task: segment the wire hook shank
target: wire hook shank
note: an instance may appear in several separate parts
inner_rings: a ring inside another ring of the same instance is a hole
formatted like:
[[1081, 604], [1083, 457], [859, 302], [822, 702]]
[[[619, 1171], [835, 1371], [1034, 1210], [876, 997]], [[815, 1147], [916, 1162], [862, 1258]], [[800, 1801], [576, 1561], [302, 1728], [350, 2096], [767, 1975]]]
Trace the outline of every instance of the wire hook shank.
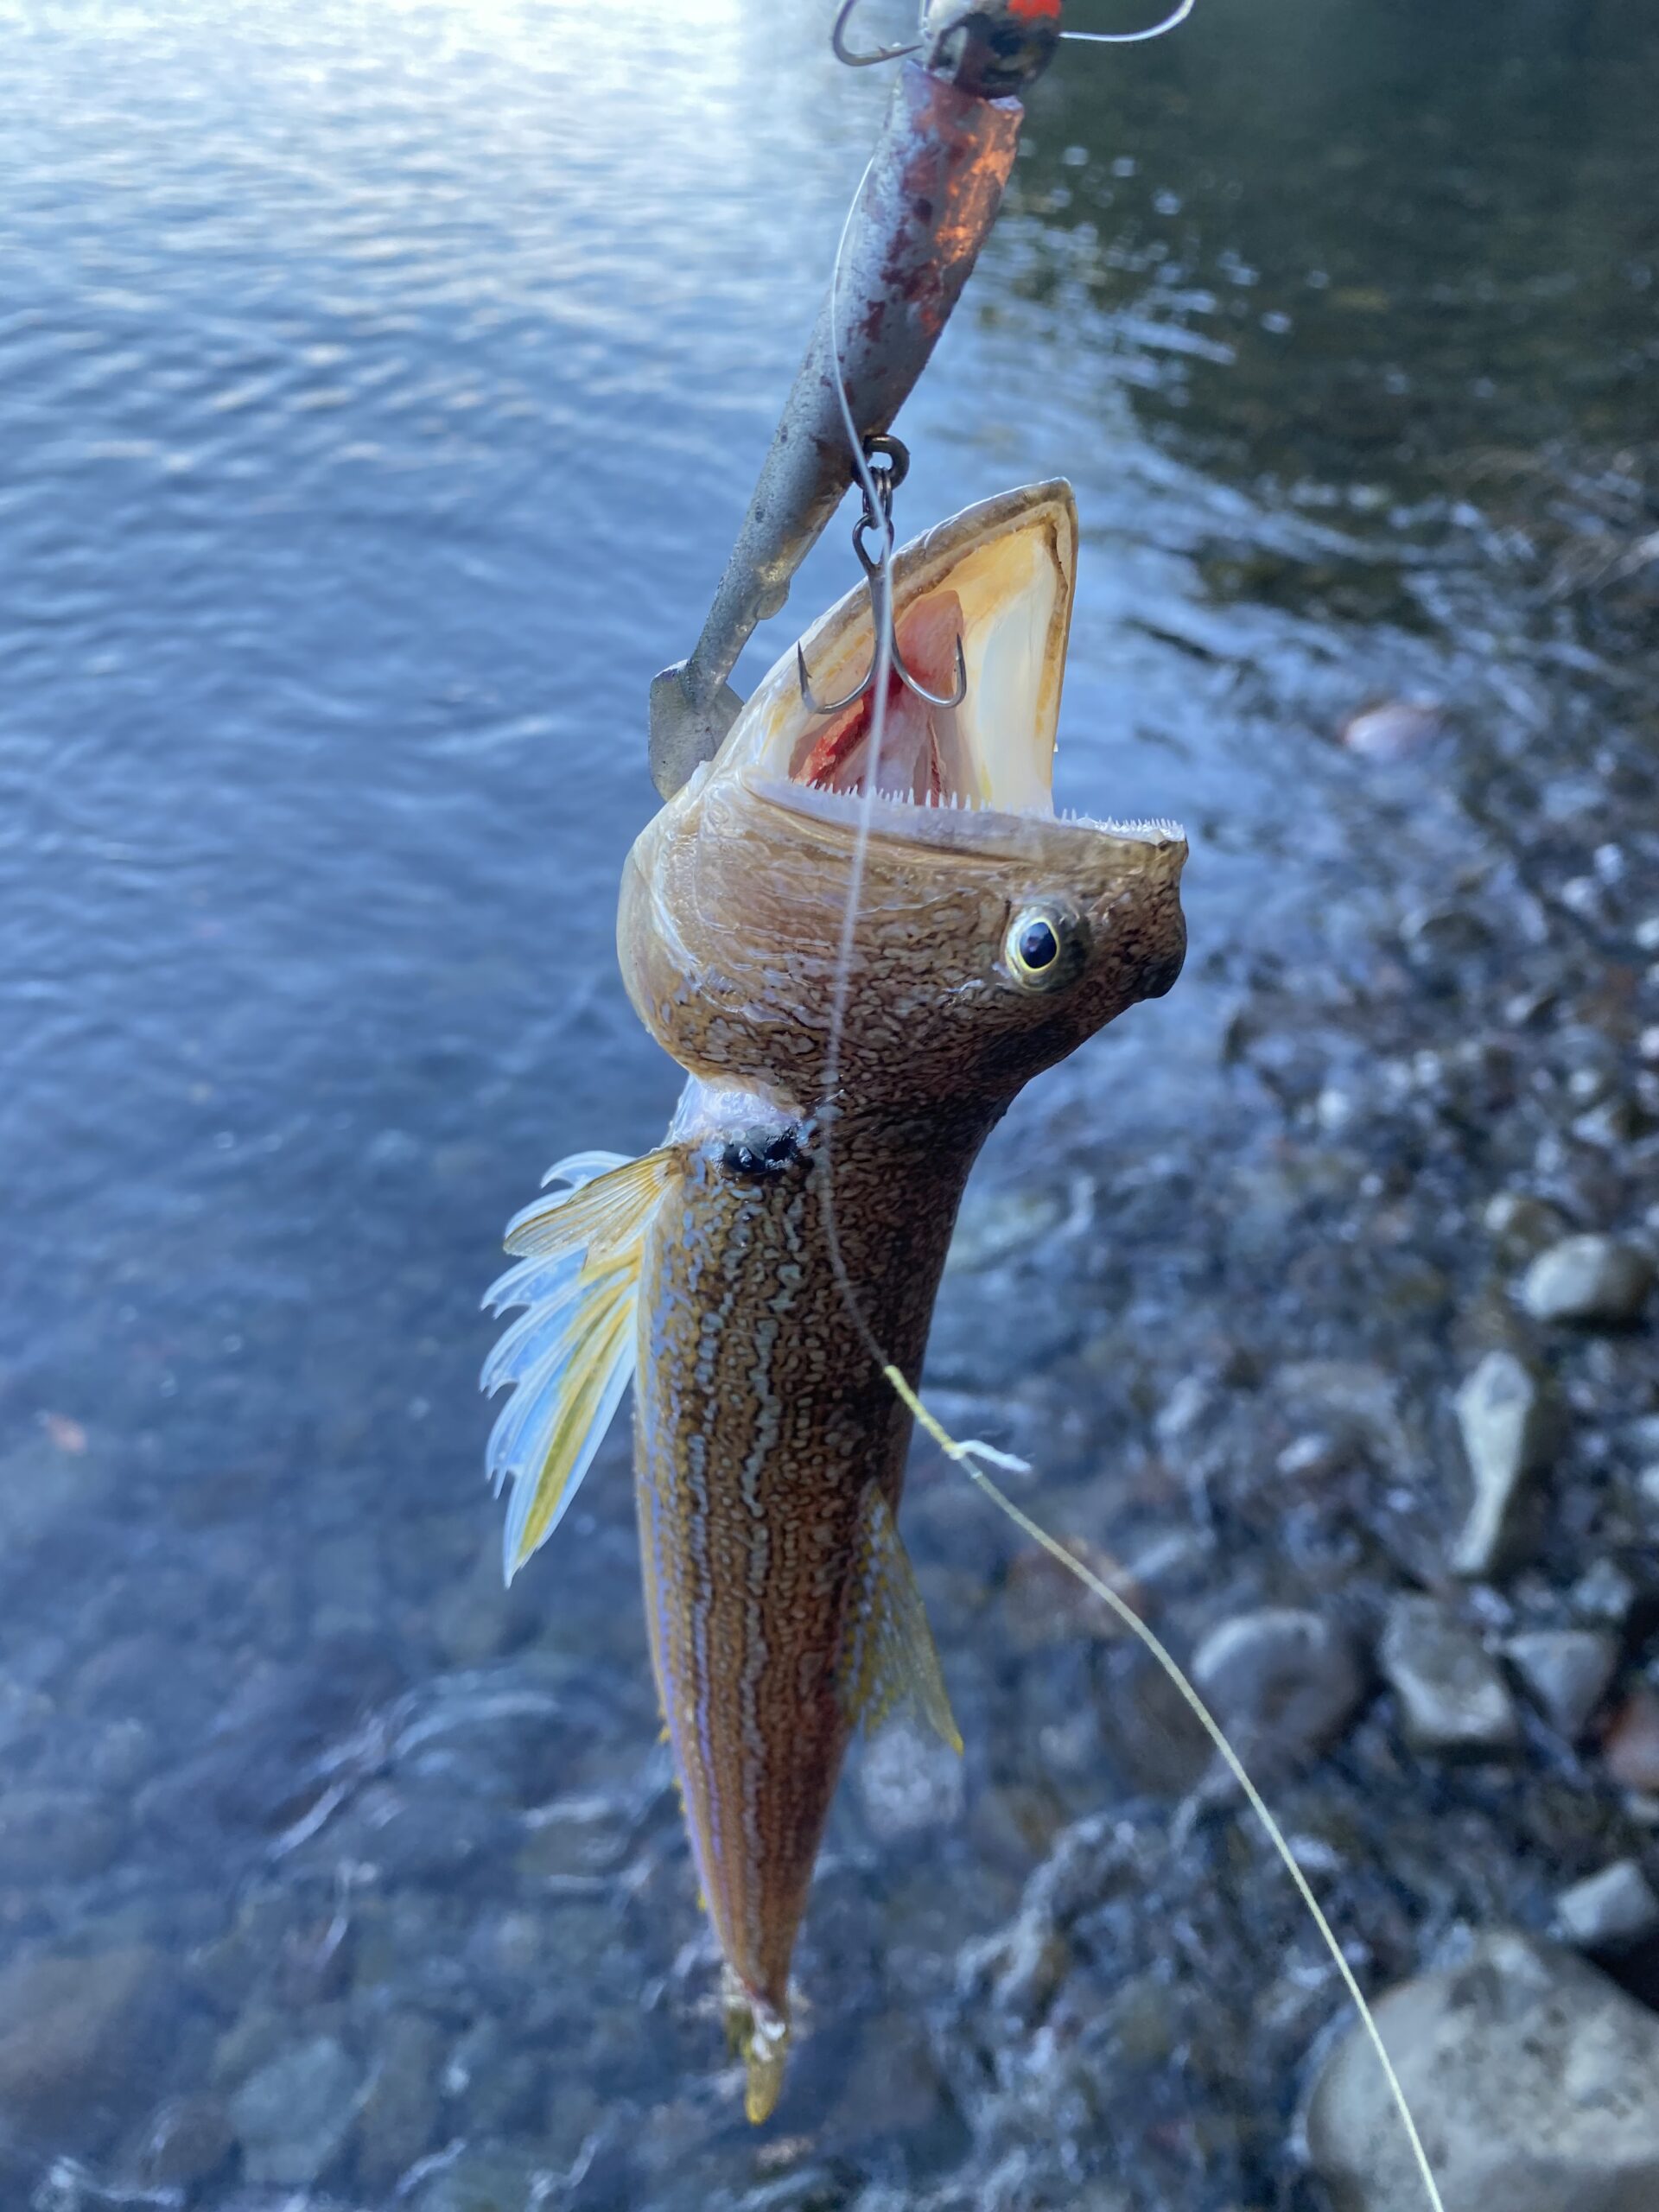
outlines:
[[848, 45], [846, 38], [847, 27], [859, 3], [859, 0], [845, 0], [840, 7], [832, 34], [832, 46], [836, 58], [846, 66], [857, 68], [876, 66], [919, 52], [919, 43], [878, 48], [867, 54], [855, 51]]

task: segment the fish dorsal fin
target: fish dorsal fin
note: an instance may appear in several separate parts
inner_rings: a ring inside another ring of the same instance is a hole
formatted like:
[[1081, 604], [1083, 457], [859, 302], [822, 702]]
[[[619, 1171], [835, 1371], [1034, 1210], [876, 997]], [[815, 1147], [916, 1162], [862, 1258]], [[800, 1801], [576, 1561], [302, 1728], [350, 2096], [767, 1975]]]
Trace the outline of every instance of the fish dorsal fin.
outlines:
[[483, 1303], [495, 1313], [524, 1307], [486, 1362], [480, 1384], [489, 1394], [513, 1384], [513, 1396], [494, 1426], [486, 1462], [498, 1496], [512, 1482], [505, 1539], [505, 1573], [509, 1581], [558, 1525], [600, 1446], [634, 1370], [638, 1299], [645, 1238], [657, 1207], [677, 1171], [678, 1154], [666, 1147], [635, 1160], [608, 1154], [587, 1154], [563, 1161], [546, 1179], [567, 1184], [525, 1209], [509, 1224], [505, 1247], [519, 1262], [493, 1286]]
[[900, 1705], [912, 1704], [946, 1744], [960, 1754], [963, 1745], [954, 1719], [920, 1592], [890, 1505], [879, 1484], [870, 1482], [861, 1502], [857, 1570], [842, 1638], [837, 1681], [844, 1711], [868, 1734], [874, 1734]]

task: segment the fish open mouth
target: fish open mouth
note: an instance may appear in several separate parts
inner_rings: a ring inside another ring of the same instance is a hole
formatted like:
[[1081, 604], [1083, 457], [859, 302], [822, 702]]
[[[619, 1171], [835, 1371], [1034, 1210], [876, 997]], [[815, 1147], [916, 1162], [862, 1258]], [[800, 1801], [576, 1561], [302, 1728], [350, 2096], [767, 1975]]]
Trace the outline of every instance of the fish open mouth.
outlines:
[[[818, 818], [854, 820], [867, 808], [882, 836], [953, 842], [994, 832], [993, 817], [1052, 817], [1056, 737], [1073, 598], [1078, 530], [1071, 487], [1058, 480], [1009, 492], [964, 511], [894, 556], [894, 641], [914, 689], [896, 666], [888, 672], [884, 714], [876, 715], [874, 617], [869, 591], [856, 588], [817, 624], [760, 688], [728, 744], [727, 761], [773, 801]], [[1117, 835], [1169, 835], [1173, 824], [1099, 824]], [[843, 702], [824, 712], [814, 702]]]

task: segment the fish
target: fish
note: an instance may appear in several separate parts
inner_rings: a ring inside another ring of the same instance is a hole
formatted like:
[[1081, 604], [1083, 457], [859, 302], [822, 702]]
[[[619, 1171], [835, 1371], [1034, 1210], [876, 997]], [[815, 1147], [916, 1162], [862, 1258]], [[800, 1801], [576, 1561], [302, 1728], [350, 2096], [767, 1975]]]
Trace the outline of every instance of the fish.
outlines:
[[[829, 716], [811, 709], [792, 649], [757, 689], [717, 751], [645, 826], [625, 863], [617, 926], [620, 971], [633, 1008], [688, 1079], [663, 1145], [639, 1160], [593, 1152], [563, 1160], [505, 1233], [512, 1264], [486, 1303], [517, 1315], [484, 1367], [486, 1389], [513, 1386], [486, 1454], [497, 1492], [509, 1491], [504, 1560], [509, 1580], [556, 1531], [631, 1382], [636, 1501], [651, 1658], [702, 1895], [723, 1957], [728, 2027], [745, 2068], [747, 2117], [766, 2120], [780, 2097], [790, 2029], [791, 1965], [829, 1812], [849, 1743], [905, 1707], [961, 1751], [943, 1672], [897, 1518], [929, 1325], [963, 1188], [984, 1141], [1022, 1088], [1134, 1004], [1168, 991], [1185, 956], [1180, 884], [1187, 844], [1178, 825], [1056, 814], [1052, 772], [1079, 543], [1072, 490], [1052, 480], [973, 505], [893, 556], [892, 620], [906, 665], [946, 696], [959, 640], [969, 684], [961, 705], [942, 708], [893, 681], [872, 794], [873, 691]], [[855, 590], [801, 640], [819, 696], [837, 696], [875, 661], [874, 594]]]

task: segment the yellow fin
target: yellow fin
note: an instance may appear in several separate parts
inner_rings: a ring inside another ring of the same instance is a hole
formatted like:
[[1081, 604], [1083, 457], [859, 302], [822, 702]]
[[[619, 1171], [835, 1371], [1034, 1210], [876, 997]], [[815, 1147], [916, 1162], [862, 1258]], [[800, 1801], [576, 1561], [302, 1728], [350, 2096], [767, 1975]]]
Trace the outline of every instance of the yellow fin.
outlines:
[[511, 1382], [515, 1393], [492, 1433], [486, 1461], [498, 1493], [510, 1482], [512, 1487], [505, 1535], [504, 1565], [509, 1580], [556, 1528], [599, 1447], [634, 1370], [638, 1301], [645, 1240], [653, 1215], [677, 1169], [679, 1154], [666, 1147], [633, 1162], [607, 1154], [585, 1154], [563, 1163], [553, 1173], [573, 1186], [526, 1208], [509, 1227], [507, 1244], [520, 1262], [494, 1285], [484, 1301], [497, 1311], [524, 1307], [486, 1362], [481, 1385], [491, 1393]]
[[[575, 1187], [547, 1194], [522, 1211], [508, 1225], [504, 1248], [514, 1256], [544, 1258], [583, 1248], [591, 1258], [612, 1255], [640, 1239], [652, 1213], [680, 1163], [677, 1147], [665, 1147], [631, 1161], [601, 1154], [581, 1154], [550, 1171], [550, 1178], [575, 1182]], [[584, 1171], [605, 1160], [611, 1164], [591, 1179]]]
[[963, 1747], [950, 1707], [921, 1596], [891, 1508], [877, 1483], [868, 1484], [861, 1504], [859, 1574], [843, 1633], [838, 1684], [845, 1712], [872, 1735], [900, 1704], [912, 1704], [944, 1742], [960, 1754]]

